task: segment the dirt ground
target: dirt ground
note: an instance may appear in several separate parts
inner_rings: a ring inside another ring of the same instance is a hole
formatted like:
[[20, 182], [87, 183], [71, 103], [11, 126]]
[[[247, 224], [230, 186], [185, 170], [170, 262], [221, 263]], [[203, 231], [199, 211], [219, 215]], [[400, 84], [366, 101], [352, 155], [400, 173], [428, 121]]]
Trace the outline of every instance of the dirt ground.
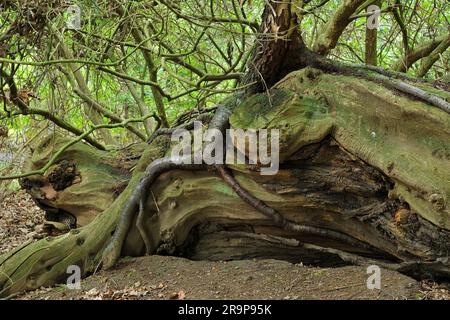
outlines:
[[22, 299], [417, 299], [422, 298], [420, 284], [411, 278], [386, 270], [382, 270], [382, 290], [368, 290], [366, 286], [367, 273], [364, 268], [351, 266], [331, 269], [309, 267], [276, 260], [247, 260], [223, 262], [193, 261], [181, 258], [158, 256], [124, 259], [114, 270], [97, 273], [81, 282], [82, 290], [70, 290], [62, 286], [56, 288], [39, 290], [20, 297]]
[[[64, 285], [48, 288], [43, 288], [15, 297], [17, 299], [112, 299], [116, 300], [133, 299], [450, 299], [450, 293], [448, 285], [426, 281], [420, 282], [398, 273], [381, 269], [381, 290], [369, 290], [366, 285], [367, 277], [366, 268], [354, 266], [335, 268], [320, 268], [274, 260], [248, 260], [221, 262], [195, 261], [175, 257], [159, 256], [148, 256], [137, 258], [124, 258], [115, 269], [107, 271], [101, 271], [81, 281], [81, 290], [70, 290]], [[0, 202], [0, 253], [7, 251], [25, 241], [35, 241], [43, 236], [42, 224], [44, 220], [44, 213], [36, 207], [28, 195], [18, 191]]]

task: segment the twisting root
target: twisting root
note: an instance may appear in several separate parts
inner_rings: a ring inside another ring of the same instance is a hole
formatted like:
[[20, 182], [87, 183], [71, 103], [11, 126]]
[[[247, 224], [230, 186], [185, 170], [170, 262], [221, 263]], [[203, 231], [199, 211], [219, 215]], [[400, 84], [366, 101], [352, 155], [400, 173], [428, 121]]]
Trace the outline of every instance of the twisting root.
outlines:
[[[147, 191], [158, 177], [162, 173], [175, 169], [190, 170], [195, 170], [204, 169], [206, 165], [190, 164], [185, 164], [182, 158], [176, 159], [170, 157], [166, 157], [154, 161], [148, 166], [140, 182], [128, 201], [122, 213], [116, 230], [110, 242], [104, 251], [102, 258], [103, 266], [106, 270], [111, 267], [117, 262], [120, 257], [122, 246], [129, 229], [134, 216], [138, 212], [136, 225], [140, 233], [145, 245], [147, 254], [150, 254], [152, 249], [150, 238], [146, 232], [143, 223], [145, 212], [145, 202]], [[278, 212], [262, 201], [254, 197], [248, 191], [244, 190], [223, 165], [217, 164], [213, 166], [218, 172], [222, 178], [243, 200], [262, 213], [274, 221], [279, 226], [290, 231], [307, 233], [335, 239], [359, 248], [374, 251], [374, 248], [363, 242], [342, 233], [336, 231], [298, 224], [285, 218]], [[222, 132], [229, 126], [229, 119], [232, 113], [233, 105], [227, 104], [218, 105], [215, 113], [209, 124], [209, 129], [216, 129]], [[171, 133], [176, 129], [159, 129], [152, 137], [150, 142], [154, 140], [158, 135]], [[194, 123], [189, 123], [183, 127], [187, 129]]]
[[[296, 232], [300, 232], [322, 236], [337, 240], [366, 250], [372, 251], [376, 250], [373, 247], [363, 242], [339, 232], [331, 230], [298, 224], [285, 218], [285, 217], [262, 201], [256, 198], [243, 188], [242, 187], [223, 165], [216, 164], [214, 167], [222, 178], [236, 193], [243, 200], [257, 210], [274, 221], [278, 225], [284, 229]], [[218, 129], [222, 132], [226, 129], [229, 124], [229, 117], [231, 116], [232, 110], [224, 106], [219, 106], [216, 113], [211, 121], [210, 128]]]
[[[110, 268], [116, 264], [120, 257], [122, 247], [136, 211], [138, 211], [136, 226], [145, 244], [147, 254], [151, 253], [151, 242], [143, 224], [145, 212], [145, 202], [147, 191], [158, 177], [162, 173], [175, 169], [188, 170], [200, 170], [205, 168], [205, 165], [191, 164], [186, 164], [191, 161], [185, 161], [181, 158], [176, 159], [171, 157], [166, 157], [154, 161], [147, 167], [141, 180], [126, 204], [124, 209], [121, 215], [116, 229], [112, 238], [103, 253], [102, 258], [103, 267], [106, 269]], [[210, 128], [214, 128], [223, 131], [228, 124], [228, 120], [231, 114], [231, 106], [218, 105], [214, 116], [210, 124]], [[161, 128], [156, 131], [148, 141], [150, 143], [159, 136], [173, 133], [177, 128]], [[210, 118], [210, 114], [201, 114], [195, 121], [199, 121], [202, 119]], [[194, 122], [192, 122], [178, 128], [193, 129]]]
[[371, 251], [375, 250], [373, 247], [363, 242], [342, 233], [332, 230], [309, 226], [299, 224], [287, 219], [277, 211], [261, 200], [253, 196], [241, 186], [227, 169], [222, 165], [216, 165], [216, 168], [223, 179], [239, 196], [243, 200], [257, 210], [274, 221], [279, 226], [284, 229], [291, 231], [311, 234], [325, 237], [340, 241], [356, 247]]
[[197, 119], [203, 115], [211, 115], [216, 112], [215, 111], [217, 107], [218, 106], [214, 106], [209, 108], [194, 109], [187, 111], [179, 116], [178, 117], [174, 122], [173, 121], [172, 127], [177, 127], [181, 126], [186, 123], [192, 119]]
[[430, 81], [424, 79], [412, 77], [405, 73], [399, 72], [394, 71], [382, 68], [382, 67], [370, 65], [354, 64], [348, 64], [349, 67], [354, 68], [366, 70], [378, 73], [382, 75], [387, 77], [392, 78], [419, 83], [426, 83], [430, 84]]
[[439, 97], [428, 93], [422, 90], [407, 83], [403, 82], [396, 80], [398, 81], [388, 81], [387, 85], [402, 92], [410, 95], [420, 99], [450, 114], [450, 103]]
[[134, 215], [138, 209], [141, 199], [148, 189], [161, 174], [175, 169], [186, 170], [196, 170], [203, 169], [204, 165], [188, 164], [184, 164], [181, 158], [177, 159], [169, 157], [165, 157], [154, 161], [147, 167], [143, 176], [137, 187], [126, 204], [124, 209], [121, 214], [117, 227], [111, 240], [103, 253], [102, 260], [104, 269], [111, 268], [117, 262], [120, 257], [122, 246], [131, 224]]

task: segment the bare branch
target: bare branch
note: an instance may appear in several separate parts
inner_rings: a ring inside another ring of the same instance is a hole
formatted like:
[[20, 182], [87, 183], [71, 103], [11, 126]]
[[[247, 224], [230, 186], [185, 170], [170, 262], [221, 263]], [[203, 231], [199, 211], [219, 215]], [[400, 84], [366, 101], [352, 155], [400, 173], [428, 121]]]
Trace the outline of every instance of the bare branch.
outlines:
[[421, 45], [415, 48], [410, 50], [406, 56], [404, 56], [400, 59], [393, 65], [392, 69], [399, 72], [406, 72], [413, 64], [421, 59], [426, 57], [430, 55], [449, 35], [445, 35], [432, 40]]
[[326, 55], [330, 50], [336, 47], [339, 38], [347, 26], [351, 21], [351, 17], [357, 10], [365, 1], [363, 0], [344, 0], [341, 5], [337, 9], [335, 14], [328, 23], [324, 26], [315, 43], [313, 47], [314, 51], [322, 55]]
[[94, 126], [87, 131], [78, 136], [67, 143], [57, 151], [41, 169], [36, 170], [21, 174], [12, 175], [6, 176], [0, 176], [0, 181], [5, 180], [19, 179], [22, 178], [35, 175], [42, 175], [57, 161], [61, 154], [71, 146], [84, 139], [85, 139], [92, 133], [96, 130], [109, 128], [110, 129], [120, 127], [127, 127], [130, 123], [137, 122], [143, 122], [148, 118], [154, 116], [152, 113], [140, 119], [127, 119], [120, 123], [112, 124], [103, 124]]

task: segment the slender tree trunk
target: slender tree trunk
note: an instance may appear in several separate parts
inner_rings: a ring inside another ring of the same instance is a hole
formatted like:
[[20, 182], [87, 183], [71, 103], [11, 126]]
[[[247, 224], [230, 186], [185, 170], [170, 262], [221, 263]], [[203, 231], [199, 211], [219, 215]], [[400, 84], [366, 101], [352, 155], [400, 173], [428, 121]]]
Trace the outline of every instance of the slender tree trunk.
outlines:
[[[377, 49], [377, 40], [378, 32], [377, 28], [373, 28], [368, 22], [366, 25], [365, 52], [365, 62], [368, 66], [369, 65], [377, 66], [378, 62]], [[373, 3], [379, 7], [381, 7], [381, 1], [375, 1], [377, 2]]]
[[[67, 69], [66, 75], [71, 74], [68, 76], [72, 86], [78, 86], [82, 92], [88, 96], [90, 96], [90, 91], [80, 71], [79, 66], [74, 64], [70, 64]], [[103, 123], [102, 114], [96, 110], [87, 102], [85, 102], [84, 107], [85, 112], [87, 116], [92, 122], [95, 126]], [[53, 29], [52, 31], [59, 43], [59, 51], [62, 57], [66, 59], [73, 59], [72, 54], [66, 46], [62, 37], [57, 31]], [[99, 133], [102, 139], [106, 144], [111, 145], [116, 144], [109, 130], [105, 129], [100, 129]]]

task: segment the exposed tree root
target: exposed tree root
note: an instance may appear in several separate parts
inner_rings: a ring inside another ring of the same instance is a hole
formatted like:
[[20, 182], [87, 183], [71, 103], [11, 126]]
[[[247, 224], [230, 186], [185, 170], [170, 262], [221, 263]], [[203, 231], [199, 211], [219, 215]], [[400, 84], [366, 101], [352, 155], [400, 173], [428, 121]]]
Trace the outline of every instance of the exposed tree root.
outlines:
[[240, 198], [263, 214], [268, 217], [278, 226], [284, 229], [291, 231], [316, 235], [344, 242], [352, 246], [374, 251], [376, 249], [365, 243], [342, 233], [331, 230], [309, 226], [303, 225], [287, 219], [281, 214], [273, 208], [267, 205], [267, 204], [253, 196], [241, 186], [227, 169], [223, 166], [217, 164], [216, 168], [223, 179], [239, 196]]
[[389, 262], [372, 259], [340, 250], [331, 248], [326, 248], [310, 244], [304, 244], [305, 247], [321, 252], [335, 254], [339, 256], [344, 261], [350, 264], [363, 266], [376, 265], [383, 268], [399, 272], [410, 276], [417, 279], [429, 278], [440, 279], [444, 279], [450, 276], [448, 260], [439, 259], [434, 261], [425, 262], [421, 261], [413, 261], [413, 260], [396, 263]]
[[[150, 238], [143, 225], [145, 210], [145, 200], [148, 195], [148, 191], [154, 181], [162, 173], [174, 169], [183, 169], [187, 170], [202, 169], [206, 166], [196, 165], [177, 164], [169, 158], [163, 158], [153, 162], [147, 169], [145, 174], [123, 211], [116, 231], [110, 243], [103, 253], [103, 266], [110, 269], [119, 259], [122, 246], [135, 214], [138, 211], [136, 226], [144, 242], [147, 254], [151, 254], [151, 247]], [[223, 165], [216, 164], [212, 166], [220, 176], [236, 193], [240, 198], [273, 221], [277, 226], [290, 231], [315, 235], [343, 242], [351, 246], [374, 252], [378, 252], [376, 248], [362, 241], [337, 231], [300, 224], [285, 218], [280, 213], [252, 195], [242, 187]], [[372, 80], [379, 81], [386, 85], [421, 99], [444, 110], [447, 103], [442, 99], [430, 95], [419, 89], [402, 82], [395, 82], [381, 76], [370, 76]], [[209, 129], [216, 129], [223, 133], [229, 126], [229, 119], [233, 110], [233, 103], [226, 103], [217, 106], [216, 111], [209, 124]], [[368, 76], [350, 67], [343, 67], [332, 63], [323, 63], [322, 68], [331, 71], [348, 72], [350, 68], [352, 72], [356, 72], [360, 75]], [[159, 136], [173, 133], [177, 128], [160, 129], [150, 138], [149, 143]], [[192, 130], [194, 121], [180, 127]], [[208, 115], [204, 114], [199, 116], [199, 120]]]
[[247, 259], [260, 258], [264, 259], [277, 258], [295, 263], [301, 262], [307, 265], [314, 265], [324, 267], [333, 267], [347, 265], [354, 265], [365, 266], [374, 265], [402, 273], [417, 279], [448, 279], [450, 275], [449, 268], [449, 263], [447, 259], [439, 259], [428, 261], [413, 260], [396, 262], [384, 257], [373, 258], [335, 248], [299, 241], [293, 238], [280, 237], [275, 235], [253, 233], [246, 231], [229, 231], [218, 230], [204, 233], [196, 244], [185, 254], [194, 260], [208, 260], [219, 261], [231, 259]]
[[[80, 266], [83, 276], [93, 272], [101, 260], [104, 248], [108, 245], [110, 266], [120, 254], [133, 255], [157, 252], [182, 255], [191, 248], [198, 250], [193, 257], [230, 259], [256, 256], [274, 257], [315, 263], [324, 257], [326, 263], [339, 260], [354, 264], [389, 264], [391, 269], [417, 276], [435, 275], [449, 277], [449, 266], [445, 259], [448, 253], [447, 167], [448, 150], [447, 114], [433, 108], [426, 110], [427, 104], [394, 94], [384, 86], [345, 76], [322, 73], [313, 69], [292, 74], [271, 91], [270, 97], [260, 94], [246, 98], [236, 109], [224, 102], [208, 126], [222, 130], [230, 124], [235, 128], [281, 128], [280, 157], [282, 165], [278, 175], [272, 177], [260, 176], [253, 170], [235, 166], [227, 178], [212, 175], [207, 172], [165, 172], [172, 169], [182, 169], [163, 157], [168, 153], [168, 139], [158, 139], [134, 152], [133, 156], [143, 154], [130, 179], [128, 170], [110, 170], [114, 166], [107, 156], [96, 162], [99, 153], [81, 142], [82, 150], [73, 146], [64, 157], [75, 161], [83, 182], [89, 181], [99, 168], [99, 163], [109, 164], [102, 172], [108, 177], [106, 187], [113, 184], [108, 182], [128, 174], [119, 181], [129, 182], [123, 192], [109, 201], [107, 208], [90, 223], [61, 237], [44, 239], [27, 245], [0, 257], [0, 296], [66, 281], [68, 264]], [[191, 237], [200, 225], [214, 226], [209, 238], [204, 233]], [[60, 199], [85, 185], [76, 184], [61, 191]], [[75, 207], [86, 201], [85, 195], [90, 189], [82, 189], [83, 198], [62, 199], [73, 201]], [[254, 239], [243, 244], [237, 232], [252, 234]], [[257, 241], [263, 236], [271, 237], [273, 245]], [[90, 172], [84, 168], [88, 164], [96, 163]], [[198, 248], [191, 245], [195, 239], [200, 239]], [[298, 245], [290, 247], [291, 240], [298, 241]], [[108, 243], [115, 229], [114, 242]], [[321, 248], [313, 251], [312, 243]], [[228, 169], [215, 166], [219, 171]], [[155, 210], [160, 213], [149, 217]], [[43, 159], [39, 153], [35, 160]], [[277, 236], [285, 241], [273, 239]]]
[[[123, 211], [115, 233], [108, 246], [104, 251], [102, 260], [104, 268], [110, 268], [117, 262], [120, 256], [122, 246], [136, 211], [138, 211], [136, 226], [144, 242], [147, 254], [151, 254], [151, 247], [150, 238], [145, 229], [143, 223], [145, 212], [145, 200], [148, 195], [148, 191], [152, 184], [161, 173], [174, 169], [193, 170], [204, 169], [205, 165], [185, 164], [179, 164], [170, 158], [163, 158], [153, 162], [146, 170], [145, 174]], [[374, 252], [378, 250], [377, 249], [361, 241], [340, 232], [327, 229], [309, 226], [297, 223], [288, 219], [262, 201], [253, 196], [243, 188], [239, 184], [236, 180], [227, 170], [224, 165], [216, 164], [212, 166], [218, 172], [220, 176], [236, 193], [240, 198], [257, 210], [272, 220], [277, 226], [290, 231], [310, 234], [332, 239], [343, 242], [352, 246]], [[229, 104], [218, 105], [215, 113], [209, 124], [209, 129], [217, 129], [223, 133], [229, 125], [229, 119], [232, 113], [233, 107]], [[158, 136], [172, 133], [176, 129], [161, 129], [152, 137], [151, 142]], [[187, 129], [191, 128], [193, 122], [182, 127]]]
[[171, 135], [175, 130], [180, 129], [192, 130], [194, 127], [194, 122], [199, 121], [201, 122], [204, 121], [208, 122], [212, 116], [208, 113], [201, 113], [195, 120], [186, 124], [184, 124], [178, 127], [166, 128], [160, 128], [155, 131], [147, 141], [148, 144], [150, 144], [158, 137], [164, 135]]
[[[122, 246], [134, 216], [140, 205], [143, 206], [141, 199], [146, 198], [149, 189], [154, 181], [163, 173], [174, 169], [189, 170], [197, 170], [205, 168], [201, 165], [191, 164], [185, 164], [180, 161], [182, 159], [174, 159], [170, 157], [166, 157], [153, 161], [147, 168], [137, 187], [129, 198], [120, 216], [120, 218], [113, 236], [103, 253], [102, 258], [103, 266], [105, 269], [112, 268], [120, 257]], [[149, 240], [144, 240], [148, 243]]]
[[[146, 248], [146, 252], [150, 254], [150, 240], [142, 224], [144, 216], [144, 201], [148, 195], [148, 191], [153, 183], [159, 175], [165, 172], [176, 169], [187, 170], [200, 170], [205, 168], [205, 165], [191, 164], [184, 163], [183, 159], [174, 159], [170, 157], [166, 157], [154, 161], [148, 166], [140, 182], [129, 199], [124, 209], [121, 214], [117, 227], [110, 242], [104, 251], [102, 257], [103, 267], [106, 269], [110, 268], [116, 264], [120, 257], [122, 247], [136, 211], [138, 211], [137, 226]], [[220, 130], [222, 133], [228, 125], [228, 121], [232, 111], [232, 104], [222, 105], [218, 105], [209, 127]], [[150, 144], [157, 136], [170, 134], [178, 128], [163, 128], [156, 131], [149, 141]], [[192, 127], [194, 122], [190, 122], [182, 128], [188, 129]], [[198, 119], [204, 118], [208, 114], [201, 114]]]
[[136, 226], [139, 232], [139, 233], [143, 240], [145, 247], [146, 251], [146, 255], [151, 253], [151, 244], [150, 237], [147, 232], [143, 224], [144, 223], [145, 211], [145, 196], [143, 193], [139, 202], [139, 212], [136, 221]]
[[355, 64], [347, 64], [345, 65], [355, 69], [361, 69], [378, 73], [387, 77], [392, 78], [418, 83], [431, 83], [431, 82], [421, 78], [415, 78], [410, 76], [405, 73], [394, 71], [389, 70], [378, 66], [369, 65]]

